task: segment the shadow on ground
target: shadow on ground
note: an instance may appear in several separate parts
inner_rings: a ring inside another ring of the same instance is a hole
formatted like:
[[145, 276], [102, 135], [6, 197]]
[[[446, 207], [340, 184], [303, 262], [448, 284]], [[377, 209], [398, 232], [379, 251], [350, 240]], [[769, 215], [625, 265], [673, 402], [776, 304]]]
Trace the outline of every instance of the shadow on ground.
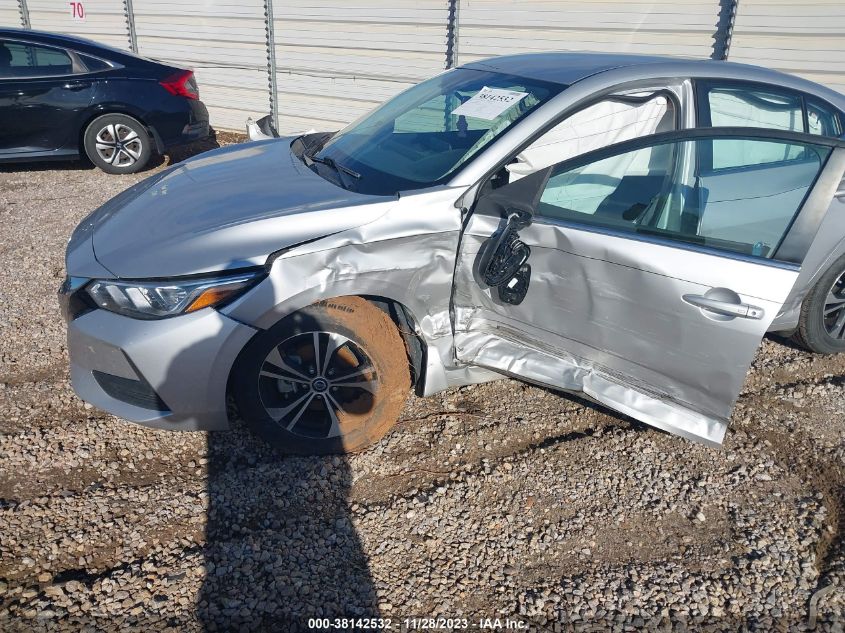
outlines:
[[292, 632], [310, 630], [307, 619], [317, 617], [378, 616], [375, 591], [367, 560], [349, 516], [348, 496], [352, 481], [349, 465], [343, 457], [319, 458], [281, 456], [268, 449], [241, 427], [230, 432], [210, 433], [208, 485], [209, 503], [204, 554], [206, 574], [198, 600], [197, 617], [207, 631], [244, 630], [283, 630]]
[[[205, 631], [253, 630], [304, 631], [316, 629], [308, 618], [331, 617], [378, 617], [377, 599], [366, 556], [350, 518], [351, 469], [345, 456], [286, 456], [247, 429], [239, 419], [230, 398], [229, 415], [233, 430], [208, 433], [208, 504], [204, 545], [202, 551], [205, 576], [196, 604], [196, 616]], [[315, 354], [312, 333], [324, 331], [328, 327], [315, 320], [298, 324], [294, 340], [301, 336], [309, 345], [269, 342], [234, 365], [244, 378], [233, 382], [259, 386], [252, 401], [258, 400], [263, 433], [284, 442], [284, 435], [292, 429], [299, 437], [328, 430], [331, 425], [323, 395], [312, 396], [302, 406], [300, 392], [308, 392], [309, 386], [279, 379], [279, 374], [321, 377], [320, 365], [330, 367], [331, 352], [323, 341]], [[166, 383], [185, 385], [190, 376], [203, 381], [202, 359], [210, 339], [197, 338], [170, 361]], [[282, 351], [286, 365], [272, 367], [264, 357], [274, 349]], [[265, 409], [293, 411], [275, 421]], [[369, 406], [371, 398], [361, 398], [361, 402]]]

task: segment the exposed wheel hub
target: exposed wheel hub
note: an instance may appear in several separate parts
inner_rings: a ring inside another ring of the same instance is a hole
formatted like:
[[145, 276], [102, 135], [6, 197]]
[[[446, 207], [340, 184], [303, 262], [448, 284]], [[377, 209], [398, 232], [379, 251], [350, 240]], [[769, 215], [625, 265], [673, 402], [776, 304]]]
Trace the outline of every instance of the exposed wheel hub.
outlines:
[[136, 163], [140, 156], [143, 149], [143, 145], [137, 133], [129, 126], [118, 123], [116, 124], [108, 124], [97, 133], [95, 141], [96, 150], [101, 159], [113, 165], [121, 167], [127, 167]]

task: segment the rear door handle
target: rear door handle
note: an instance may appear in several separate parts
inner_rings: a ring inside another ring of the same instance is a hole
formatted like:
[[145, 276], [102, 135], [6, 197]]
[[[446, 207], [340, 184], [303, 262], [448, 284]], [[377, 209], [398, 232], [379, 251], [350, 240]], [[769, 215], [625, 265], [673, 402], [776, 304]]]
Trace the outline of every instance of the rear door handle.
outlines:
[[763, 308], [743, 303], [734, 303], [727, 301], [720, 300], [701, 295], [687, 294], [682, 297], [685, 302], [707, 311], [726, 316], [752, 319], [758, 320], [763, 318], [764, 312]]
[[75, 91], [81, 90], [86, 88], [91, 84], [88, 82], [72, 81], [74, 82], [68, 82], [63, 85], [63, 88], [68, 90]]

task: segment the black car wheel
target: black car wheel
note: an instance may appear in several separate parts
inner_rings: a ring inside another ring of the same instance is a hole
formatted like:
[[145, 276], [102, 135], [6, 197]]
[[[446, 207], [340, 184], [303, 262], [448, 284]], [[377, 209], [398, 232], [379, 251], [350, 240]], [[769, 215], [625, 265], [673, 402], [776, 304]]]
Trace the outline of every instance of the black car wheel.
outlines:
[[816, 353], [829, 354], [845, 352], [845, 256], [842, 256], [823, 274], [807, 295], [802, 305], [798, 328], [793, 339], [807, 349]]
[[255, 336], [238, 356], [229, 386], [240, 416], [258, 435], [285, 452], [303, 454], [345, 453], [361, 450], [382, 438], [395, 423], [404, 404], [410, 385], [409, 365], [403, 340], [391, 319], [371, 303], [359, 297], [343, 297], [318, 303], [285, 318], [273, 327]]
[[113, 174], [125, 174], [138, 172], [145, 167], [151, 155], [152, 145], [150, 136], [143, 124], [128, 115], [118, 114], [109, 114], [94, 119], [87, 128], [84, 137], [84, 148], [89, 159], [103, 171]]

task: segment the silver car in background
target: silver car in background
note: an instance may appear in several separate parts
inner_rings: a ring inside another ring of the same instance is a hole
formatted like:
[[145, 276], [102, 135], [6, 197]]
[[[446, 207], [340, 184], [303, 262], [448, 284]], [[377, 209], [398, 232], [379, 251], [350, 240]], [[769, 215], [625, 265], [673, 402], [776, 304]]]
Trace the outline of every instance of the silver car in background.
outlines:
[[665, 431], [719, 446], [752, 357], [766, 332], [781, 332], [820, 354], [845, 351], [845, 187], [844, 96], [816, 84], [764, 69], [730, 63], [619, 55], [553, 53], [495, 58], [450, 70], [404, 92], [340, 132], [265, 140], [216, 150], [171, 167], [128, 189], [83, 220], [69, 241], [61, 299], [66, 314], [73, 386], [81, 398], [120, 417], [163, 429], [228, 429], [227, 395], [255, 432], [286, 451], [321, 453], [359, 450], [382, 437], [395, 421], [412, 385], [419, 395], [507, 376], [579, 394]]

